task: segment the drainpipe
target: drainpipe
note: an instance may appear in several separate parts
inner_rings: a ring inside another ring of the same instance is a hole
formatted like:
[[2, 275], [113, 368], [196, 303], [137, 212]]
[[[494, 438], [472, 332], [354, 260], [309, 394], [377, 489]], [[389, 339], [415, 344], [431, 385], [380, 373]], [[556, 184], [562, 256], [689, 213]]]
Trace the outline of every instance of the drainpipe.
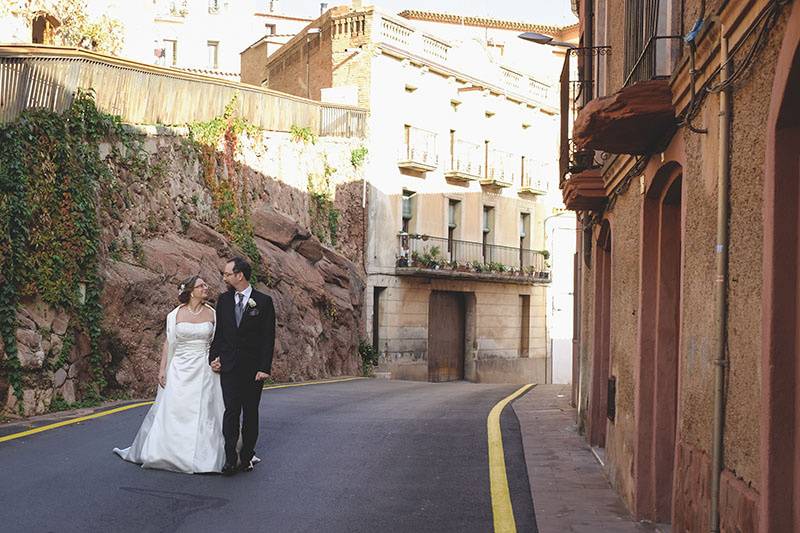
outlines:
[[[720, 529], [719, 503], [721, 474], [723, 466], [723, 440], [725, 371], [728, 365], [726, 354], [726, 296], [727, 286], [729, 191], [729, 155], [730, 89], [726, 87], [720, 92], [719, 107], [719, 142], [717, 227], [715, 297], [716, 341], [715, 352], [714, 407], [711, 480], [711, 509], [710, 532], [719, 533]], [[720, 61], [722, 66], [720, 74], [720, 83], [726, 83], [729, 75], [728, 56], [728, 43], [725, 33], [725, 27], [720, 24]]]

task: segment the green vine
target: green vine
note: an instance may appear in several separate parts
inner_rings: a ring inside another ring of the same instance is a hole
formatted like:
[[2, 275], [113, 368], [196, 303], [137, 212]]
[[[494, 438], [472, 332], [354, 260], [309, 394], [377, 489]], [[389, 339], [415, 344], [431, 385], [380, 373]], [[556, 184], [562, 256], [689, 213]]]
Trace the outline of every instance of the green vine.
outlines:
[[311, 129], [310, 127], [300, 127], [293, 124], [290, 128], [290, 136], [293, 142], [302, 142], [305, 144], [311, 143], [312, 144], [316, 144], [318, 137]]
[[309, 214], [311, 225], [311, 231], [320, 241], [334, 246], [337, 242], [340, 212], [334, 205], [333, 196], [333, 185], [330, 177], [336, 172], [335, 168], [329, 166], [325, 159], [323, 176], [309, 174], [307, 188], [309, 195]]
[[[122, 141], [134, 148], [118, 117], [102, 113], [96, 109], [93, 92], [79, 91], [70, 107], [60, 114], [45, 110], [24, 111], [15, 122], [0, 126], [0, 201], [0, 331], [7, 356], [3, 366], [18, 400], [22, 399], [22, 375], [16, 342], [17, 310], [20, 298], [38, 295], [44, 302], [68, 312], [75, 321], [71, 329], [84, 334], [90, 339], [92, 379], [87, 395], [99, 397], [106, 385], [100, 349], [102, 311], [99, 301], [102, 283], [98, 272], [100, 231], [98, 216], [99, 190], [113, 182], [109, 167], [97, 149], [101, 142]], [[71, 341], [67, 335], [64, 350], [71, 349]], [[63, 363], [66, 354], [63, 350], [58, 362]]]
[[[201, 164], [204, 182], [210, 193], [219, 218], [219, 228], [254, 264], [253, 283], [260, 279], [270, 284], [269, 275], [261, 268], [261, 256], [256, 245], [244, 178], [245, 173], [241, 172], [241, 165], [235, 158], [240, 136], [244, 133], [256, 135], [260, 130], [245, 119], [236, 115], [238, 95], [234, 95], [231, 101], [227, 104], [223, 115], [206, 122], [189, 125], [190, 139], [196, 148]], [[217, 150], [222, 144], [222, 151]]]
[[368, 150], [366, 146], [361, 146], [356, 148], [351, 151], [351, 163], [354, 168], [358, 168], [362, 166], [368, 154]]

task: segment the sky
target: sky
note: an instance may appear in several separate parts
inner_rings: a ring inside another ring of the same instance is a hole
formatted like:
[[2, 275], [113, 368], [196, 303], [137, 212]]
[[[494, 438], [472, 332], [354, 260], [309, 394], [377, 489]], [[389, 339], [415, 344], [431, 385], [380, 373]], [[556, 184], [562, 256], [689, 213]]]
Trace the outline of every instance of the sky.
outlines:
[[[384, 10], [395, 13], [407, 9], [443, 12], [471, 16], [487, 16], [491, 18], [505, 19], [550, 25], [562, 25], [571, 24], [578, 21], [571, 12], [570, 0], [363, 0], [364, 5], [375, 5]], [[281, 0], [281, 9], [286, 12], [299, 12], [311, 17], [319, 14], [320, 0]], [[351, 3], [345, 0], [328, 0], [328, 7]]]

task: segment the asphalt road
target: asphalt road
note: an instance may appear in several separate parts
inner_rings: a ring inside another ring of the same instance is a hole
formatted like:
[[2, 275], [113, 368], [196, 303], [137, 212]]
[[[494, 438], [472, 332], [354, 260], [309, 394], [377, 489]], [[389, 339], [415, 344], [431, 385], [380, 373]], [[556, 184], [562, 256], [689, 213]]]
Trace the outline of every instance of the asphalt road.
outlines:
[[[0, 531], [67, 531], [360, 532], [492, 532], [492, 511], [489, 487], [486, 418], [493, 405], [519, 387], [511, 385], [486, 385], [463, 382], [435, 384], [377, 380], [360, 380], [264, 391], [261, 406], [262, 429], [256, 452], [264, 460], [254, 471], [227, 478], [217, 475], [190, 475], [144, 469], [117, 458], [111, 448], [130, 444], [148, 407], [141, 407], [0, 444]], [[507, 470], [518, 532], [536, 531], [518, 421], [509, 405], [501, 418]]]

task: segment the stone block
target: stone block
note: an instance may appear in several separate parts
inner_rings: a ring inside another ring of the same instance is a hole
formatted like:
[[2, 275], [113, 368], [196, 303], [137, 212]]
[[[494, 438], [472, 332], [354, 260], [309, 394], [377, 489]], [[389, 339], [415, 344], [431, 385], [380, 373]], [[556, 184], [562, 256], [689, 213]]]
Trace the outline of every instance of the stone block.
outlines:
[[75, 403], [76, 399], [76, 395], [75, 384], [74, 380], [69, 379], [64, 382], [60, 392], [63, 399], [68, 403]]
[[297, 252], [314, 264], [321, 260], [323, 256], [323, 248], [321, 243], [314, 235], [309, 238], [300, 242], [296, 249]]
[[298, 224], [293, 220], [268, 207], [263, 207], [252, 212], [251, 219], [253, 224], [254, 234], [258, 237], [267, 240], [284, 250], [288, 249], [294, 240], [301, 240], [308, 239], [310, 235], [309, 231]]
[[57, 388], [61, 387], [67, 379], [67, 371], [62, 368], [56, 371], [54, 375], [54, 387]]

